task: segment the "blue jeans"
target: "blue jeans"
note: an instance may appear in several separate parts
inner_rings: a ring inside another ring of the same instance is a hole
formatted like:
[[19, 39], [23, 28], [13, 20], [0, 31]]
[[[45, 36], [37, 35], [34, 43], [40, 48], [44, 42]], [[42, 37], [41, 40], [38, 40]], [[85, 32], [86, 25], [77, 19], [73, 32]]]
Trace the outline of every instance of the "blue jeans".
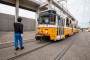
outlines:
[[23, 46], [22, 41], [22, 37], [20, 33], [14, 33], [14, 38], [15, 42], [14, 45], [15, 43], [15, 48], [18, 48], [18, 38], [19, 40], [20, 48], [22, 48], [22, 44]]

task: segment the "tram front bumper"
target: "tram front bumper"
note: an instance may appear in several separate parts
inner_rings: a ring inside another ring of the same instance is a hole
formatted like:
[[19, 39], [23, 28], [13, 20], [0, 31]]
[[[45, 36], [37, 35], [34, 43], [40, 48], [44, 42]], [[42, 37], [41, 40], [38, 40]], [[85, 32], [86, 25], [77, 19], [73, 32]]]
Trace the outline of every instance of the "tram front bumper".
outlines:
[[42, 34], [36, 34], [35, 39], [38, 40], [39, 40], [44, 37]]
[[36, 36], [40, 37], [44, 37], [43, 36], [42, 34], [36, 34]]

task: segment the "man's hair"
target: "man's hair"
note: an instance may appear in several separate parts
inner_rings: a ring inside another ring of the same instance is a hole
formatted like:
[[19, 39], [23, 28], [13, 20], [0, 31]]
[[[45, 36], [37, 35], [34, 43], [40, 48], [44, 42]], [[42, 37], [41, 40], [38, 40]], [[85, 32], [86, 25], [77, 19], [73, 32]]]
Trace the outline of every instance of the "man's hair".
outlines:
[[17, 20], [19, 22], [23, 21], [22, 20], [22, 18], [18, 17]]

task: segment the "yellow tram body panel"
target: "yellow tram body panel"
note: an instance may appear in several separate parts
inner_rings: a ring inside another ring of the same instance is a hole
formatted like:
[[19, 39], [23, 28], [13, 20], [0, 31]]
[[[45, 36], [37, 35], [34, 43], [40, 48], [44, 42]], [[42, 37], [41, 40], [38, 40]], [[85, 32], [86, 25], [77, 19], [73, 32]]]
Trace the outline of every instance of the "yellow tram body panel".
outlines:
[[[57, 40], [57, 28], [51, 27], [37, 27], [38, 33], [37, 34], [42, 34], [40, 36], [44, 37], [45, 36], [49, 36], [50, 38], [50, 40]], [[70, 28], [64, 28], [64, 39], [66, 35], [70, 35], [68, 36], [72, 35], [72, 29]], [[73, 33], [76, 33], [76, 29], [73, 29]], [[39, 35], [35, 35], [37, 36]]]
[[77, 32], [79, 32], [79, 29], [77, 29]]
[[76, 29], [73, 29], [73, 33], [76, 33]]
[[37, 35], [38, 34], [42, 34], [44, 36], [50, 36], [50, 40], [56, 40], [57, 38], [57, 28], [49, 27], [37, 27], [38, 31]]
[[68, 36], [72, 35], [72, 29], [68, 28], [64, 28], [64, 39], [66, 35], [70, 35]]

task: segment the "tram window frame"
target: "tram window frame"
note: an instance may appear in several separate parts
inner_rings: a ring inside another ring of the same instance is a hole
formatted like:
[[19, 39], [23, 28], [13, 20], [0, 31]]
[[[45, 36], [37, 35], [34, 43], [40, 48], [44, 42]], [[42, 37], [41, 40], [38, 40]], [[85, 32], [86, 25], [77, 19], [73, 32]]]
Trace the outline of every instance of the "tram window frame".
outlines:
[[69, 27], [70, 21], [69, 23], [69, 18], [67, 18], [66, 21], [66, 27]]

